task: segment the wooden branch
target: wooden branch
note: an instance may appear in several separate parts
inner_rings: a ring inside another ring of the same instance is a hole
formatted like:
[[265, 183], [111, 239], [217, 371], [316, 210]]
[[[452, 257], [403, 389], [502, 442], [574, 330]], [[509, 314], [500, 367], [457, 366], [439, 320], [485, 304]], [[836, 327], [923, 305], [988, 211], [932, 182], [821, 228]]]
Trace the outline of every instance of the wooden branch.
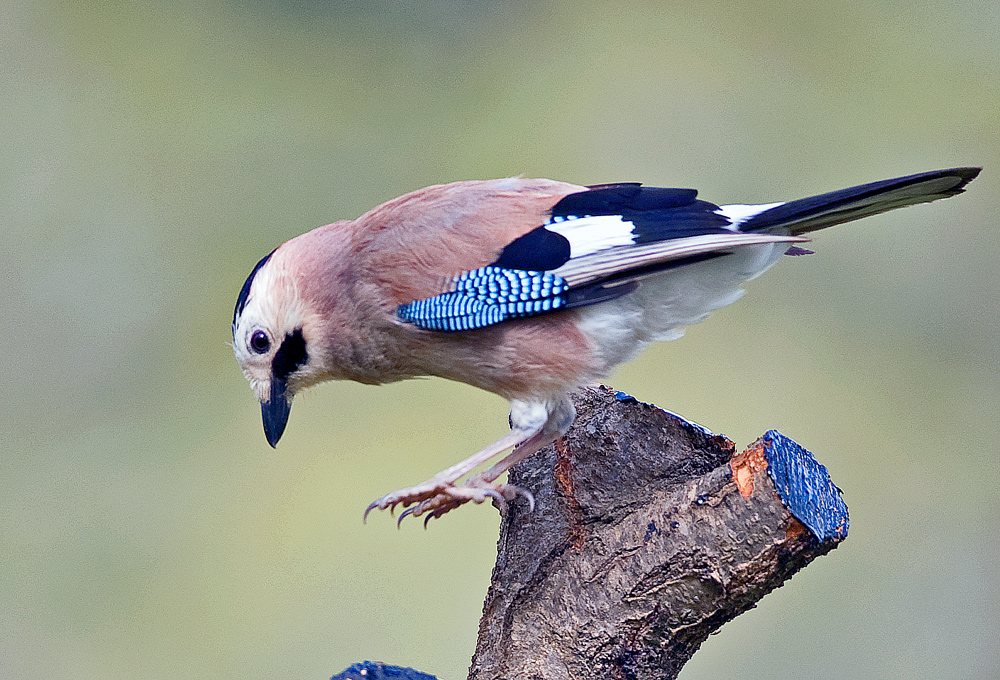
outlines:
[[[512, 502], [501, 524], [497, 558], [480, 625], [479, 638], [469, 675], [470, 680], [559, 679], [673, 679], [710, 633], [747, 609], [813, 559], [835, 548], [847, 535], [847, 509], [823, 467], [808, 452], [773, 430], [739, 454], [731, 441], [666, 412], [605, 387], [586, 389], [574, 396], [578, 415], [568, 435], [511, 470], [511, 483], [532, 490], [537, 504], [533, 513], [522, 499]], [[349, 668], [331, 680], [432, 680], [431, 676], [412, 670], [366, 661]]]
[[673, 678], [711, 632], [747, 609], [813, 559], [832, 550], [847, 534], [847, 511], [836, 488], [810, 454], [774, 431], [737, 456], [732, 442], [673, 415], [604, 387], [584, 390], [574, 397], [579, 416], [565, 437], [511, 471], [511, 483], [533, 490], [537, 508], [530, 514], [524, 502], [513, 502], [502, 522], [497, 559], [480, 626], [479, 639], [469, 676], [473, 680], [524, 678]]

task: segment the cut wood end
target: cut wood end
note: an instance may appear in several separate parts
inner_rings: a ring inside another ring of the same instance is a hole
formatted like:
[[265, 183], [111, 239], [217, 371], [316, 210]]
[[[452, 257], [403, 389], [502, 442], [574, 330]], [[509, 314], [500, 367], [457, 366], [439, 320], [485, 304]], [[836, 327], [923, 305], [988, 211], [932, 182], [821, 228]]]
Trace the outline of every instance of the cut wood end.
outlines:
[[743, 451], [733, 456], [730, 462], [734, 481], [743, 497], [748, 498], [753, 494], [755, 487], [754, 477], [757, 473], [765, 471], [768, 466], [763, 439], [758, 439]]

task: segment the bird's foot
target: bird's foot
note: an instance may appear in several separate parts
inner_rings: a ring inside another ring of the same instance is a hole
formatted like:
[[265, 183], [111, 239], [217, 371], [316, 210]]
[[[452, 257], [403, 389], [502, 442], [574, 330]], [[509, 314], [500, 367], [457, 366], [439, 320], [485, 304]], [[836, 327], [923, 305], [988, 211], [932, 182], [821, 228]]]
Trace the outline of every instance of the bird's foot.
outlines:
[[478, 504], [491, 499], [503, 515], [506, 511], [508, 502], [519, 496], [524, 497], [528, 502], [530, 509], [534, 510], [534, 497], [528, 490], [509, 484], [486, 481], [477, 475], [469, 479], [463, 485], [457, 485], [432, 479], [419, 485], [387, 494], [370, 504], [364, 514], [364, 519], [376, 508], [393, 512], [398, 505], [406, 508], [399, 517], [397, 524], [407, 517], [425, 516], [424, 524], [470, 501]]

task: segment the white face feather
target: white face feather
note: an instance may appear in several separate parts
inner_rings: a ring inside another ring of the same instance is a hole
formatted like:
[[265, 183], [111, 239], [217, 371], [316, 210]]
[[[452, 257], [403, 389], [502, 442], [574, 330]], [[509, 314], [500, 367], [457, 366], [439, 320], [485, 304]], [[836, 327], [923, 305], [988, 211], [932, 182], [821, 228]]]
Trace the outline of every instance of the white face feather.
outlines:
[[618, 215], [602, 215], [598, 216], [568, 217], [553, 217], [545, 228], [563, 236], [569, 241], [571, 250], [570, 255], [571, 259], [587, 255], [616, 246], [630, 245], [634, 243], [634, 224]]
[[[273, 257], [255, 275], [244, 308], [236, 320], [233, 330], [233, 346], [235, 355], [245, 376], [260, 400], [268, 399], [271, 377], [271, 363], [285, 336], [302, 326], [303, 305], [292, 277], [287, 275], [282, 269], [280, 261]], [[268, 349], [263, 352], [256, 351], [251, 340], [257, 331], [262, 331], [268, 338]]]

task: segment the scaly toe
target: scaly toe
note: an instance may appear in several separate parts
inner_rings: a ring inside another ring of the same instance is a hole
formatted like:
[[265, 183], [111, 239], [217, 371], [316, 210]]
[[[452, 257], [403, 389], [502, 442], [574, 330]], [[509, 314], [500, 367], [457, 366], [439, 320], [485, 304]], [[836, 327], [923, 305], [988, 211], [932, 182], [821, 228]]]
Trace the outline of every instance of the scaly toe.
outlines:
[[528, 490], [509, 484], [487, 482], [474, 476], [461, 486], [437, 483], [429, 481], [417, 486], [393, 492], [373, 501], [365, 510], [362, 520], [366, 520], [370, 512], [375, 509], [389, 510], [391, 514], [399, 504], [406, 508], [397, 519], [398, 527], [406, 517], [425, 516], [424, 524], [470, 501], [479, 504], [490, 498], [503, 516], [507, 513], [509, 501], [521, 496], [528, 502], [530, 512], [534, 510], [534, 497]]
[[363, 515], [363, 521], [366, 521], [371, 511], [377, 508], [383, 510], [388, 509], [393, 516], [397, 506], [401, 505], [405, 508], [415, 504], [419, 504], [431, 499], [444, 492], [449, 486], [431, 480], [417, 486], [392, 492], [372, 502], [366, 509]]

